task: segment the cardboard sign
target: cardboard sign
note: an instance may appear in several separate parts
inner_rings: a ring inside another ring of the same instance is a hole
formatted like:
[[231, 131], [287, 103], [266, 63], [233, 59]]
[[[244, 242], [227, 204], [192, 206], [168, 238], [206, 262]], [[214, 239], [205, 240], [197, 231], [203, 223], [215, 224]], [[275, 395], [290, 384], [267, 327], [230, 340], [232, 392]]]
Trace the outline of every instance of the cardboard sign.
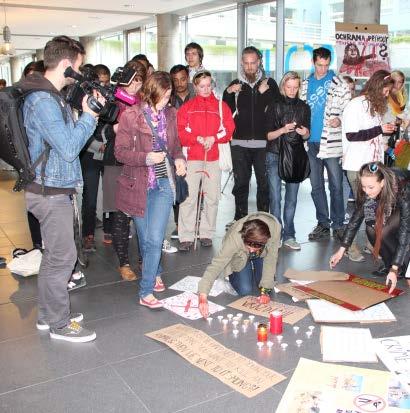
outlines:
[[313, 296], [304, 292], [294, 288], [297, 283], [282, 283], [284, 284], [279, 284], [275, 285], [274, 290], [275, 288], [275, 292], [283, 292], [291, 296], [294, 301], [304, 301], [308, 299], [313, 298]]
[[385, 70], [390, 72], [389, 46], [388, 42], [389, 38], [387, 25], [365, 24], [342, 23], [336, 22], [335, 45], [337, 59], [337, 70], [340, 75], [348, 75], [354, 78], [368, 78], [374, 73], [379, 70]]
[[302, 286], [296, 286], [294, 287], [304, 292], [331, 302], [353, 311], [362, 310], [379, 303], [404, 293], [403, 290], [396, 289], [390, 294], [388, 293], [389, 287], [384, 284], [381, 284], [368, 279], [361, 278], [350, 274], [348, 279], [344, 281], [321, 281], [315, 282]]
[[177, 324], [145, 335], [167, 345], [193, 365], [205, 371], [245, 396], [250, 398], [255, 396], [287, 378], [286, 377], [255, 362], [227, 348], [201, 331], [185, 325]]
[[297, 281], [299, 280], [304, 281], [327, 281], [346, 280], [349, 278], [349, 274], [343, 272], [329, 271], [301, 271], [290, 268], [285, 271], [283, 275], [287, 278]]
[[251, 296], [245, 296], [235, 301], [227, 306], [246, 312], [256, 315], [265, 317], [269, 318], [270, 313], [273, 311], [278, 310], [282, 312], [283, 322], [287, 323], [292, 325], [299, 321], [303, 318], [308, 314], [309, 314], [309, 310], [295, 306], [288, 305], [277, 302], [272, 302], [272, 301], [267, 304], [261, 304], [257, 297]]
[[391, 372], [318, 362], [303, 358], [300, 358], [299, 362], [275, 413], [317, 412], [330, 413], [350, 412], [355, 413], [369, 412], [400, 413], [408, 412], [408, 409], [404, 408], [408, 400], [408, 394], [397, 389], [396, 384], [392, 384]]

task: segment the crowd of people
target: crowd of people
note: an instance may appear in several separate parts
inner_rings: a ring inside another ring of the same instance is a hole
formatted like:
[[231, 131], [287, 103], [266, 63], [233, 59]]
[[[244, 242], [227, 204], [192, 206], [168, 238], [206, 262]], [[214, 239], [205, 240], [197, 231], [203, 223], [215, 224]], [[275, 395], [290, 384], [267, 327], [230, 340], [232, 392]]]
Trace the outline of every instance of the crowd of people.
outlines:
[[[71, 314], [67, 284], [84, 285], [83, 274], [75, 267], [78, 256], [74, 240], [72, 205], [77, 187], [83, 183], [82, 206], [82, 250], [89, 254], [96, 250], [95, 234], [98, 185], [102, 176], [104, 245], [113, 246], [118, 258], [119, 273], [124, 280], [132, 281], [140, 277], [139, 304], [152, 309], [162, 307], [162, 302], [154, 295], [166, 289], [162, 277], [161, 258], [170, 212], [174, 209], [175, 230], [171, 236], [179, 239], [178, 249], [182, 253], [190, 253], [198, 237], [201, 248], [213, 245], [221, 189], [220, 146], [229, 142], [233, 169], [234, 217], [227, 225], [221, 249], [206, 270], [199, 285], [199, 309], [205, 318], [208, 312], [207, 296], [216, 278], [223, 272], [239, 295], [257, 294], [261, 302], [268, 302], [274, 284], [279, 247], [300, 250], [294, 222], [300, 183], [309, 177], [317, 223], [309, 235], [310, 242], [335, 237], [342, 245], [329, 261], [333, 268], [346, 253], [351, 260], [362, 261], [361, 249], [354, 239], [364, 219], [370, 249], [376, 260], [380, 255], [384, 265], [378, 271], [394, 289], [398, 277], [404, 276], [409, 262], [410, 204], [408, 163], [400, 172], [387, 166], [396, 157], [395, 148], [409, 122], [405, 114], [404, 74], [380, 70], [372, 74], [357, 98], [352, 78], [339, 76], [330, 69], [331, 53], [321, 46], [313, 51], [313, 72], [303, 81], [296, 72], [286, 72], [279, 85], [265, 73], [261, 52], [252, 45], [243, 49], [239, 76], [227, 86], [220, 100], [215, 95], [213, 74], [204, 67], [204, 51], [198, 43], [190, 43], [185, 48], [185, 64], [174, 65], [169, 72], [155, 70], [145, 55], [137, 55], [123, 66], [133, 72], [132, 79], [125, 84], [118, 83], [116, 93], [126, 97], [117, 102], [119, 114], [114, 122], [103, 119], [83, 98], [82, 109], [74, 113], [65, 100], [64, 90], [75, 82], [65, 72], [70, 67], [77, 72], [83, 71], [84, 47], [78, 42], [64, 35], [47, 42], [44, 52], [44, 65], [26, 73], [20, 84], [23, 90], [37, 89], [24, 103], [24, 119], [32, 159], [37, 159], [46, 141], [52, 147], [47, 164], [37, 166], [35, 181], [27, 186], [25, 194], [31, 229], [37, 226], [38, 237], [32, 241], [43, 249], [43, 258], [38, 279], [39, 295], [38, 329], [49, 329], [52, 338], [76, 342], [95, 340], [95, 333], [81, 326], [82, 314]], [[131, 266], [128, 254], [131, 220], [136, 230], [140, 260]], [[343, 187], [347, 178], [356, 209], [346, 227]], [[88, 67], [102, 85], [110, 84], [111, 71], [103, 64]], [[256, 178], [256, 213], [248, 212], [249, 186], [253, 171]], [[179, 185], [185, 181], [189, 190], [184, 200], [176, 202]], [[106, 103], [103, 96], [95, 90], [94, 97], [102, 106]], [[330, 208], [326, 192], [325, 169], [330, 193]], [[285, 187], [282, 219], [282, 182]]]

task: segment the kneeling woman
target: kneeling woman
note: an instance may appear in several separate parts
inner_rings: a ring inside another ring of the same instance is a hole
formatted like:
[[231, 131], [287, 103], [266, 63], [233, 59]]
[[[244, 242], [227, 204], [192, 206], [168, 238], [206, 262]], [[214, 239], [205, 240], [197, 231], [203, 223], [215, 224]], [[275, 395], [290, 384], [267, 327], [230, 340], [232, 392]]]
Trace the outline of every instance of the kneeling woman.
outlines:
[[199, 295], [199, 309], [203, 317], [208, 317], [208, 306], [207, 297], [214, 282], [222, 272], [227, 276], [234, 289], [242, 296], [253, 294], [260, 294], [260, 301], [267, 304], [270, 300], [270, 293], [273, 287], [276, 269], [281, 230], [281, 225], [271, 214], [259, 212], [247, 216], [237, 221], [228, 231], [224, 238], [221, 250], [208, 267], [199, 283], [198, 289]]
[[360, 169], [356, 205], [356, 209], [345, 230], [341, 247], [330, 259], [331, 269], [340, 261], [345, 251], [351, 244], [361, 224], [365, 220], [367, 237], [373, 246], [373, 254], [375, 258], [381, 255], [385, 268], [385, 274], [387, 274], [386, 285], [391, 284], [390, 293], [396, 287], [398, 273], [405, 273], [409, 262], [410, 228], [410, 178], [408, 172], [394, 171], [379, 162], [371, 162], [363, 165]]
[[143, 262], [142, 275], [139, 294], [140, 298], [140, 304], [152, 308], [162, 307], [162, 303], [154, 297], [153, 291], [163, 291], [165, 288], [159, 275], [161, 271], [160, 261], [162, 245], [175, 193], [174, 173], [169, 161], [169, 157], [175, 159], [176, 175], [186, 175], [185, 160], [181, 150], [177, 132], [176, 119], [176, 109], [167, 106], [171, 92], [171, 79], [169, 74], [165, 72], [154, 72], [145, 83], [142, 90], [142, 102], [127, 109], [121, 117], [115, 143], [115, 157], [124, 165], [121, 175], [118, 179], [118, 189], [116, 203], [118, 209], [132, 217], [138, 233], [139, 247]]

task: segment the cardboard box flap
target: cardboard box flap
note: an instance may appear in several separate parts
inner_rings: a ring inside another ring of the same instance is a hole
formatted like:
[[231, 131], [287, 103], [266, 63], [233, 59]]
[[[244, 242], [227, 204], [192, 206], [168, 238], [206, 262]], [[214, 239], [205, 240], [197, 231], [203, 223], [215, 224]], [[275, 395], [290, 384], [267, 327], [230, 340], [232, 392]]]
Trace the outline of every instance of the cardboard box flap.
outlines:
[[343, 280], [347, 280], [349, 278], [349, 274], [341, 272], [331, 271], [301, 271], [289, 268], [285, 271], [284, 276], [289, 279], [308, 281], [308, 280], [317, 281]]

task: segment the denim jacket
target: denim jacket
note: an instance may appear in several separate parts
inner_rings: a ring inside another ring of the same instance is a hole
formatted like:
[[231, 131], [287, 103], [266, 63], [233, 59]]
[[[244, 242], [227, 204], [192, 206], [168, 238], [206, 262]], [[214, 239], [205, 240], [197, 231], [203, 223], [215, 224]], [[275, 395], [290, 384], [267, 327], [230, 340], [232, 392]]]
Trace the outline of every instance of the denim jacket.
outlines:
[[[25, 100], [23, 111], [24, 123], [29, 142], [29, 151], [32, 162], [38, 159], [45, 147], [44, 140], [51, 145], [50, 155], [45, 168], [45, 186], [60, 188], [74, 188], [82, 185], [82, 176], [79, 158], [79, 153], [95, 130], [97, 122], [91, 114], [84, 113], [80, 116], [79, 121], [75, 121], [70, 107], [61, 97], [60, 102], [61, 108], [55, 98], [48, 91], [37, 91], [30, 94]], [[35, 182], [41, 184], [41, 163], [36, 169], [36, 175]], [[62, 111], [66, 111], [66, 120]]]

